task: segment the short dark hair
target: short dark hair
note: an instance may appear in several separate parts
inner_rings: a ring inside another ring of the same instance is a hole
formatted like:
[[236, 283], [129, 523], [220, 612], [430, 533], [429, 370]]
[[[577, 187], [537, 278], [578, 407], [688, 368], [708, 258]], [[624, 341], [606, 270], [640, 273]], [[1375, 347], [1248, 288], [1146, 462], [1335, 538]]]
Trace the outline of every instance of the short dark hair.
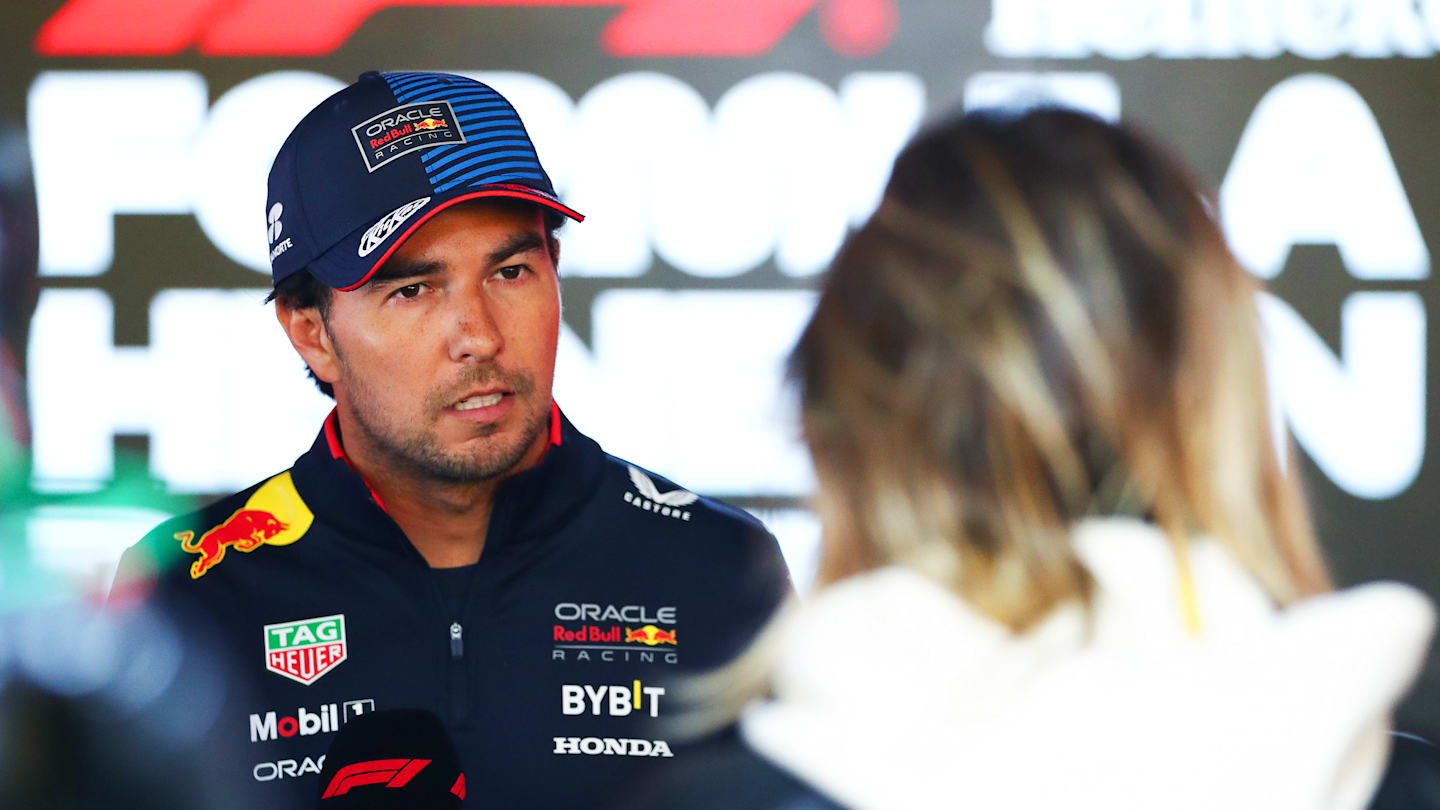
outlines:
[[[305, 268], [289, 275], [276, 284], [265, 300], [266, 304], [277, 300], [289, 309], [317, 309], [324, 325], [328, 328], [328, 316], [333, 299], [334, 289], [320, 280]], [[566, 217], [558, 211], [547, 207], [542, 209], [550, 254], [558, 273], [559, 243], [555, 232], [566, 222]], [[322, 393], [334, 400], [333, 385], [319, 379], [307, 364], [306, 371]]]

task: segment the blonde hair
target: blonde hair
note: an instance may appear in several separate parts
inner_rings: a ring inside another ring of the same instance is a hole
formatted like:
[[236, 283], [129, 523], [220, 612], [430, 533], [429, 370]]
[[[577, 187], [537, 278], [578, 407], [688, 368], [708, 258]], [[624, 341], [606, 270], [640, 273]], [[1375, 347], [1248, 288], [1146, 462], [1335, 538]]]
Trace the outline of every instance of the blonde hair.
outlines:
[[[1188, 539], [1203, 534], [1221, 543], [1280, 605], [1329, 588], [1296, 475], [1284, 475], [1271, 428], [1255, 301], [1259, 285], [1232, 257], [1197, 187], [1180, 163], [1132, 131], [1073, 112], [1045, 109], [1018, 116], [974, 114], [941, 124], [914, 139], [899, 156], [882, 204], [836, 257], [812, 318], [793, 352], [790, 375], [799, 388], [804, 430], [821, 484], [814, 502], [825, 531], [817, 588], [880, 566], [905, 565], [947, 586], [969, 605], [1020, 633], [1063, 603], [1091, 604], [1093, 582], [1069, 542], [1074, 524], [1085, 516], [1142, 515], [1162, 528], [1174, 544], [1184, 593]], [[710, 703], [708, 719], [732, 713], [767, 685], [778, 640], [778, 621], [748, 655], [695, 691]], [[1198, 616], [1189, 593], [1190, 629], [1198, 631]]]
[[820, 584], [889, 564], [909, 565], [943, 582], [976, 608], [1019, 632], [1064, 601], [1089, 602], [1091, 582], [1069, 543], [1070, 529], [1083, 516], [1145, 514], [1171, 536], [1183, 565], [1186, 538], [1203, 533], [1221, 542], [1281, 605], [1328, 588], [1298, 480], [1283, 473], [1272, 434], [1254, 299], [1259, 285], [1232, 257], [1194, 182], [1178, 162], [1131, 131], [1073, 112], [1045, 109], [1020, 116], [972, 115], [938, 127], [917, 138], [901, 153], [880, 209], [849, 241], [834, 264], [813, 317], [794, 351], [792, 370], [801, 392], [804, 430], [822, 483], [816, 503], [826, 531]]

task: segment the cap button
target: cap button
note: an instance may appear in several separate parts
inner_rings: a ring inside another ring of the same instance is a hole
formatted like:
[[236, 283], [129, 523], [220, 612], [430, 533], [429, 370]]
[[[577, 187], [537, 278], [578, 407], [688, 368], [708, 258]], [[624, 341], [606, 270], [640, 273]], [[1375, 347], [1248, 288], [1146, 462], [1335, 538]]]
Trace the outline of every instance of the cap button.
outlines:
[[360, 74], [357, 79], [357, 82], [369, 79], [378, 79], [382, 78], [379, 72], [371, 70], [372, 71], [366, 71]]

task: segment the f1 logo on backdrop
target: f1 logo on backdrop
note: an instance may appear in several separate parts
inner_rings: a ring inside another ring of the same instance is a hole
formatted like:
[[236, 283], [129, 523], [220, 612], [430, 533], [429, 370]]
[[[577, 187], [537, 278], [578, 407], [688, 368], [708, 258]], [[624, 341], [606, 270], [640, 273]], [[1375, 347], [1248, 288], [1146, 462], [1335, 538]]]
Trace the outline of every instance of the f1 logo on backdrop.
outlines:
[[[752, 57], [768, 53], [810, 12], [818, 7], [823, 36], [835, 50], [851, 58], [873, 55], [888, 46], [897, 30], [899, 14], [895, 0], [334, 0], [324, 3], [297, 3], [292, 0], [71, 0], [43, 25], [33, 47], [43, 56], [163, 56], [177, 54], [192, 46], [208, 56], [320, 56], [334, 52], [374, 14], [389, 7], [450, 5], [572, 7], [618, 6], [623, 9], [599, 34], [604, 50], [614, 57]], [[121, 19], [146, 20], [146, 25], [115, 25]]]

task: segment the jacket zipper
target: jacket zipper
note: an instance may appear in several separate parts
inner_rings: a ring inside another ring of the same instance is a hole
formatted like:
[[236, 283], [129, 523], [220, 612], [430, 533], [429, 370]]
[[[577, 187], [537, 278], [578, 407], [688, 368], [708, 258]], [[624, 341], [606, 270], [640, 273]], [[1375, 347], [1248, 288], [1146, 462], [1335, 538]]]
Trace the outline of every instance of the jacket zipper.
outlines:
[[450, 660], [450, 709], [453, 723], [459, 724], [465, 721], [467, 684], [465, 677], [463, 627], [458, 621], [453, 621], [449, 626]]

